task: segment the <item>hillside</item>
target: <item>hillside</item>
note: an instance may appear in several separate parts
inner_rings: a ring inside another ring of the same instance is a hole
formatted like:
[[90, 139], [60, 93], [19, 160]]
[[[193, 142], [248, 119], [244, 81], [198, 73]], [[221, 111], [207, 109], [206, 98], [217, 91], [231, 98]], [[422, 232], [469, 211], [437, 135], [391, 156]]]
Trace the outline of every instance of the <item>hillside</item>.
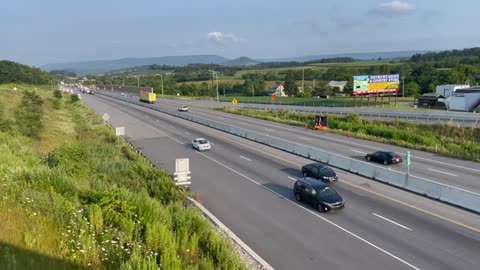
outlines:
[[[176, 187], [172, 178], [165, 170], [151, 166], [123, 140], [118, 140], [114, 133], [92, 110], [80, 103], [77, 95], [51, 91], [48, 86], [11, 85], [0, 85], [0, 269], [79, 269], [125, 269], [225, 269], [242, 270], [246, 268], [243, 262], [238, 258], [229, 241], [216, 231], [197, 209], [185, 205], [185, 197], [194, 195]], [[13, 86], [19, 87], [15, 92]]]
[[48, 84], [51, 78], [47, 73], [43, 71], [38, 68], [32, 67], [14, 62], [5, 60], [1, 60], [0, 63], [0, 84], [11, 83], [18, 83], [41, 84]]
[[223, 65], [228, 66], [253, 66], [258, 64], [261, 62], [252, 59], [248, 57], [240, 57], [235, 59], [224, 63]]
[[112, 60], [104, 60], [90, 61], [48, 64], [41, 67], [44, 70], [50, 71], [53, 70], [67, 70], [82, 74], [89, 74], [87, 73], [95, 74], [104, 73], [113, 70], [117, 70], [130, 67], [153, 65], [154, 64], [160, 65], [183, 66], [194, 63], [211, 64], [217, 64], [229, 61], [229, 59], [215, 55], [191, 55], [189, 56], [170, 56], [147, 58], [127, 58]]

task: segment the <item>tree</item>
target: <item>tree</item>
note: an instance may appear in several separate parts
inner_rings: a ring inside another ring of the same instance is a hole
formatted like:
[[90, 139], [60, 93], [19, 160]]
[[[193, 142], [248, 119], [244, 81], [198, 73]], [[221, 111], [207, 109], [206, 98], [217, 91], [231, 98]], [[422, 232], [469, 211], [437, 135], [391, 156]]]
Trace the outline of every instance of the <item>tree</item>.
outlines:
[[312, 94], [314, 96], [319, 96], [332, 95], [333, 91], [333, 90], [328, 84], [326, 81], [319, 81], [319, 82], [315, 84], [315, 88], [313, 89]]
[[285, 79], [285, 90], [284, 88], [285, 93], [289, 96], [295, 96], [295, 95], [298, 91], [298, 90], [295, 79], [293, 70], [289, 69], [287, 72]]
[[415, 82], [409, 82], [409, 83], [405, 85], [405, 95], [408, 96], [416, 96], [420, 95], [421, 91], [421, 89], [419, 85]]

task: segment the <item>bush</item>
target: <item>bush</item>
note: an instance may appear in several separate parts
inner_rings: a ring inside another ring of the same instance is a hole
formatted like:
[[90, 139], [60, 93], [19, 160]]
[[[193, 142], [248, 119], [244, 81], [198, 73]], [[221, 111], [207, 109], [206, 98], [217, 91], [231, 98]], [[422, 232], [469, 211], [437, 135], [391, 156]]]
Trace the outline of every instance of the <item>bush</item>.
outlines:
[[52, 105], [55, 110], [57, 110], [61, 109], [61, 104], [62, 104], [60, 99], [53, 99], [52, 101]]
[[79, 101], [80, 100], [77, 94], [71, 94], [70, 97], [70, 101], [71, 103], [75, 103]]
[[59, 90], [54, 90], [53, 92], [53, 96], [58, 99], [61, 99], [62, 97], [62, 92]]
[[16, 113], [16, 122], [19, 129], [22, 134], [26, 136], [38, 139], [43, 128], [43, 110], [42, 106], [44, 102], [40, 96], [34, 91], [30, 91], [26, 90], [23, 94], [20, 105]]

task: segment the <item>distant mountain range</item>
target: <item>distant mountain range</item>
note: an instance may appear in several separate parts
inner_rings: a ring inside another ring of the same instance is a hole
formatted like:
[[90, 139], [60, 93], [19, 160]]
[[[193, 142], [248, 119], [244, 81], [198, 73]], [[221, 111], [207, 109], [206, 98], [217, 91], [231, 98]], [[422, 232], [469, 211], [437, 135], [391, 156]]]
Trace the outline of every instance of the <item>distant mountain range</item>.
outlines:
[[222, 64], [226, 66], [251, 66], [259, 64], [260, 62], [252, 59], [248, 57], [240, 57], [226, 62]]
[[410, 57], [416, 54], [422, 54], [430, 51], [422, 50], [424, 51], [407, 51], [385, 52], [356, 53], [334, 54], [326, 54], [305, 56], [288, 58], [259, 59], [255, 59], [260, 62], [292, 62], [290, 61], [299, 62], [305, 62], [322, 59], [329, 58], [346, 57], [350, 57], [354, 59], [363, 60], [377, 60], [378, 58], [387, 59], [392, 59]]
[[189, 64], [222, 64], [231, 60], [217, 55], [192, 55], [190, 56], [170, 56], [147, 58], [126, 58], [114, 60], [101, 60], [91, 61], [73, 62], [42, 65], [41, 69], [48, 71], [55, 70], [67, 70], [82, 74], [92, 73], [93, 74], [102, 73], [114, 70], [140, 66], [144, 66], [156, 64], [163, 65], [185, 66]]
[[103, 60], [89, 61], [47, 64], [40, 68], [47, 71], [56, 70], [66, 70], [75, 72], [79, 74], [98, 74], [120, 69], [151, 65], [155, 64], [164, 65], [185, 66], [189, 64], [220, 64], [230, 66], [250, 66], [258, 64], [262, 62], [304, 62], [328, 58], [345, 57], [349, 57], [361, 60], [369, 60], [381, 58], [384, 59], [390, 59], [408, 57], [418, 53], [424, 53], [428, 51], [402, 51], [398, 52], [383, 52], [361, 53], [333, 54], [315, 55], [287, 58], [261, 59], [253, 59], [246, 57], [240, 57], [232, 60], [218, 55], [200, 55], [178, 56], [170, 56], [147, 58], [127, 58], [112, 60]]

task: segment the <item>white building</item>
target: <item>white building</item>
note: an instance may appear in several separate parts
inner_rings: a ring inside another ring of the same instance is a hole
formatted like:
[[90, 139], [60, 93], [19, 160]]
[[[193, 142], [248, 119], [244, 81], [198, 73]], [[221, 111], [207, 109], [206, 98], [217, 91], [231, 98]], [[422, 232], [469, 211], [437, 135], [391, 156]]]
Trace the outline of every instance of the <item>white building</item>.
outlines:
[[273, 85], [269, 90], [269, 95], [272, 96], [270, 95], [274, 94], [279, 97], [283, 97], [287, 96], [284, 91], [284, 87], [281, 85]]
[[348, 82], [349, 81], [330, 81], [329, 84], [330, 87], [334, 88], [338, 88], [338, 90], [339, 92], [343, 92], [345, 87]]
[[447, 85], [442, 85], [436, 86], [436, 94], [441, 95], [446, 98], [448, 98], [454, 94], [456, 90], [461, 89], [470, 88], [470, 85], [461, 85], [449, 84]]
[[480, 87], [473, 87], [471, 88], [457, 89], [450, 97], [446, 99], [446, 105], [449, 110], [461, 111], [465, 111], [469, 112], [474, 110], [480, 106]]

